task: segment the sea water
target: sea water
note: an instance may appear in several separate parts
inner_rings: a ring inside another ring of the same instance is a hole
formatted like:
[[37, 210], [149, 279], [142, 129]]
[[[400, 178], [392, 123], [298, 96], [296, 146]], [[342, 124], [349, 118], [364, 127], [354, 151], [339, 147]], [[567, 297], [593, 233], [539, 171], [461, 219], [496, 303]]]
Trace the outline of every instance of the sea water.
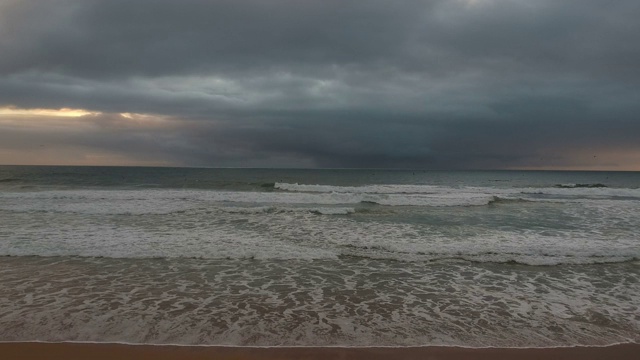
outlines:
[[298, 346], [319, 345], [370, 346], [458, 345], [467, 346], [540, 346], [599, 345], [640, 340], [640, 172], [591, 172], [354, 170], [226, 169], [92, 167], [0, 167], [0, 172], [0, 341], [91, 341], [221, 345]]

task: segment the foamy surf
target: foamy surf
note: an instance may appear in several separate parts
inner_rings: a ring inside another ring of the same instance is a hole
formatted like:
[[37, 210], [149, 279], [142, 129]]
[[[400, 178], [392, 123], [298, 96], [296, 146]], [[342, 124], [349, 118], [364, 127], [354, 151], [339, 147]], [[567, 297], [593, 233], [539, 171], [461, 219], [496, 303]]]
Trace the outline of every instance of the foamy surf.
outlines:
[[469, 346], [560, 346], [639, 341], [640, 266], [640, 198], [637, 187], [640, 176], [611, 173], [420, 172], [257, 170], [109, 169], [19, 168], [0, 174], [0, 179], [21, 179], [0, 182], [0, 256], [0, 340], [95, 341], [253, 346], [287, 345], [292, 346], [407, 346], [431, 344]]
[[182, 259], [28, 258], [5, 258], [0, 264], [3, 280], [0, 287], [4, 300], [0, 314], [3, 341], [98, 341], [161, 344], [268, 346], [414, 346], [433, 345], [462, 346], [541, 347], [640, 341], [637, 314], [639, 283], [627, 281], [638, 274], [624, 265], [609, 265], [606, 282], [601, 282], [600, 267], [573, 267], [544, 272], [504, 265], [447, 263], [430, 265], [398, 263], [362, 259], [309, 261], [219, 260]]

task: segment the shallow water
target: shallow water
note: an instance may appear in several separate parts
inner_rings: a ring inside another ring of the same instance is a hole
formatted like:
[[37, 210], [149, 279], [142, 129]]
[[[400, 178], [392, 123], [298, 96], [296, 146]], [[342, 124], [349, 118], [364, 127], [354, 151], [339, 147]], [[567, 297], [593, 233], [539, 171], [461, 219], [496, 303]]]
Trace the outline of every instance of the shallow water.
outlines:
[[65, 340], [149, 343], [261, 345], [415, 345], [433, 344], [477, 346], [548, 346], [572, 344], [605, 344], [640, 339], [639, 281], [640, 267], [638, 263], [591, 266], [538, 267], [445, 261], [427, 264], [345, 257], [337, 260], [242, 260], [148, 259], [5, 257], [0, 263], [2, 301], [0, 321], [3, 325], [3, 340]]

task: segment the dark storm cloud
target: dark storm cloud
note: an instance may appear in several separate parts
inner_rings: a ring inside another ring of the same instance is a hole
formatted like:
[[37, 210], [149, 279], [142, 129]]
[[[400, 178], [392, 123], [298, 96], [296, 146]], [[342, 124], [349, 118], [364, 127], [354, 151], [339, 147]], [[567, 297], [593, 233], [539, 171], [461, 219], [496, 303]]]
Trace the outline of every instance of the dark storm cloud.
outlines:
[[576, 159], [575, 153], [628, 152], [640, 154], [638, 115], [640, 111], [640, 22], [640, 3], [634, 0], [620, 0], [603, 4], [600, 0], [532, 1], [505, 0], [365, 1], [142, 1], [96, 0], [0, 1], [0, 104], [28, 108], [81, 108], [104, 112], [103, 118], [91, 118], [91, 124], [111, 124], [120, 112], [153, 114], [170, 119], [171, 126], [147, 129], [118, 124], [109, 129], [97, 125], [79, 136], [71, 131], [57, 142], [131, 155], [144, 154], [162, 156], [177, 164], [215, 166], [304, 166], [474, 168], [598, 166], [592, 159]]
[[318, 2], [287, 0], [261, 1], [200, 1], [188, 0], [178, 3], [169, 0], [139, 1], [54, 1], [23, 5], [21, 0], [5, 6], [3, 21], [7, 32], [11, 34], [6, 41], [15, 56], [10, 55], [2, 60], [2, 70], [12, 72], [27, 69], [48, 69], [89, 77], [142, 75], [153, 76], [182, 73], [198, 73], [218, 70], [231, 71], [261, 70], [281, 67], [287, 69], [292, 64], [301, 66], [332, 63], [346, 64], [363, 60], [373, 61], [398, 51], [403, 46], [396, 41], [421, 19], [421, 14], [433, 6], [428, 2], [407, 2], [391, 7], [384, 1], [326, 1]]

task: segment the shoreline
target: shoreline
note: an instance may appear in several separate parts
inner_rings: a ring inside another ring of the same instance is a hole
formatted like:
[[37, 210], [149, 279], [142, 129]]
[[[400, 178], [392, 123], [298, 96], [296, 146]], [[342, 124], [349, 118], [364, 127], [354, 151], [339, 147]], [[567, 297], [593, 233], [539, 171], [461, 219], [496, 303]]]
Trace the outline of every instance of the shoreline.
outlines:
[[464, 360], [468, 359], [491, 360], [509, 359], [530, 360], [547, 358], [558, 359], [579, 359], [583, 360], [596, 359], [637, 359], [640, 352], [640, 343], [625, 343], [603, 346], [578, 346], [535, 348], [504, 348], [488, 347], [478, 348], [451, 346], [387, 347], [270, 347], [199, 345], [165, 345], [75, 342], [0, 342], [0, 353], [6, 359], [30, 359], [34, 358], [45, 359], [122, 359], [189, 360], [210, 359], [249, 360], [254, 359], [269, 360], [302, 359], [314, 360], [318, 359], [387, 359], [392, 358], [399, 359]]

